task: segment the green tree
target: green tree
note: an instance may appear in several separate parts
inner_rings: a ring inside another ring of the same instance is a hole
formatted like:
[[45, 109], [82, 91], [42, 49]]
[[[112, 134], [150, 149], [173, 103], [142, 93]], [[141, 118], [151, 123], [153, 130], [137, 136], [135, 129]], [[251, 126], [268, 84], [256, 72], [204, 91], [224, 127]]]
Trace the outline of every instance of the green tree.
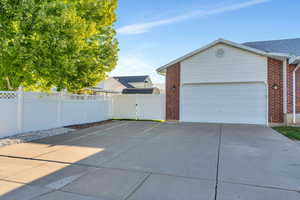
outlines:
[[82, 89], [93, 86], [106, 77], [106, 73], [114, 69], [117, 61], [118, 43], [115, 37], [116, 33], [113, 26], [116, 19], [115, 10], [117, 6], [117, 0], [0, 0], [0, 90], [14, 90], [20, 86], [32, 90], [48, 90], [55, 87], [59, 90], [66, 89], [72, 92], [77, 92]]

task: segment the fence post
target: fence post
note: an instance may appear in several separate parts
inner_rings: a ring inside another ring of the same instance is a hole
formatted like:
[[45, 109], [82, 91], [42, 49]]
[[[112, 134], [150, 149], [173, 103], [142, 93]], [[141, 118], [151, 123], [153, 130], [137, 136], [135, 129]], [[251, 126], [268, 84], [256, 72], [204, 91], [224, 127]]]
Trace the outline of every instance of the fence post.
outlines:
[[114, 117], [114, 102], [113, 95], [108, 95], [108, 93], [105, 93], [105, 95], [103, 99], [102, 104], [106, 104], [108, 107], [107, 111], [106, 109], [106, 115], [105, 113], [106, 118], [108, 118], [113, 119]]
[[23, 131], [23, 122], [24, 118], [23, 114], [24, 100], [24, 96], [22, 87], [20, 87], [17, 92], [17, 119], [18, 133], [22, 133]]
[[114, 95], [110, 95], [112, 96], [109, 96], [110, 110], [110, 116], [108, 117], [112, 118], [115, 118], [115, 108], [114, 104], [115, 98], [114, 100]]
[[63, 92], [60, 91], [58, 97], [57, 113], [57, 123], [59, 127], [62, 126], [62, 102]]
[[[85, 92], [84, 97], [84, 102], [83, 100], [85, 107], [86, 105], [90, 106], [91, 102], [88, 101], [88, 96]], [[87, 118], [88, 120], [88, 109], [85, 109], [84, 118], [84, 122], [82, 123], [87, 123], [88, 122]]]

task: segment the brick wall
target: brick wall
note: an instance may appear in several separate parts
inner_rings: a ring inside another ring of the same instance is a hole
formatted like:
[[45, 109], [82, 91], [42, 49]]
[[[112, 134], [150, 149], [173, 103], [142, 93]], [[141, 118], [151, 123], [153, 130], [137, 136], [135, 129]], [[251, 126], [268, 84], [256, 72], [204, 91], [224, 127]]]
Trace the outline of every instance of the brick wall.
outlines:
[[[268, 104], [269, 116], [269, 123], [284, 123], [283, 102], [283, 73], [282, 68], [283, 62], [272, 58], [268, 58], [268, 92], [269, 100]], [[179, 120], [179, 113], [180, 83], [180, 63], [177, 63], [172, 66], [167, 68], [166, 77], [166, 120]], [[288, 112], [291, 113], [292, 111], [292, 71], [297, 66], [288, 66], [287, 80], [288, 94], [287, 98], [288, 104]], [[300, 112], [300, 69], [297, 73], [298, 78], [297, 85], [297, 92], [299, 95], [297, 103], [297, 112]], [[278, 88], [276, 89], [274, 88], [275, 84]]]
[[172, 66], [167, 68], [166, 79], [166, 120], [179, 120], [179, 105], [180, 85], [180, 63], [177, 63]]
[[[283, 75], [282, 68], [283, 62], [275, 59], [269, 58], [268, 59], [268, 84], [269, 100], [268, 105], [269, 111], [268, 116], [269, 114], [269, 122], [272, 123], [282, 123], [284, 122], [283, 109], [283, 78], [282, 73]], [[276, 84], [278, 87], [278, 89], [273, 88]]]
[[[288, 113], [293, 113], [293, 72], [296, 67], [296, 65], [290, 65], [288, 66], [287, 79], [287, 109]], [[296, 73], [296, 112], [299, 113], [300, 113], [300, 68]]]

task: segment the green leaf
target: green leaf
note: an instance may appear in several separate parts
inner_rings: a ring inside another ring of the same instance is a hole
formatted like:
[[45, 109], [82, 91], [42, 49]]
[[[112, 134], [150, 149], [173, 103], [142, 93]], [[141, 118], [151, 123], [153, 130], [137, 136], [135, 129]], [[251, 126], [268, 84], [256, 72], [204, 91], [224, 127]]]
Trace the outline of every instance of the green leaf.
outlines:
[[55, 87], [61, 89], [66, 89], [71, 92], [78, 92], [84, 88], [93, 86], [106, 77], [106, 73], [114, 69], [117, 63], [118, 43], [115, 36], [116, 32], [112, 26], [116, 20], [115, 10], [117, 6], [117, 0], [21, 0], [17, 1], [13, 0], [0, 0], [0, 90], [14, 90], [21, 86], [29, 90], [45, 91]]

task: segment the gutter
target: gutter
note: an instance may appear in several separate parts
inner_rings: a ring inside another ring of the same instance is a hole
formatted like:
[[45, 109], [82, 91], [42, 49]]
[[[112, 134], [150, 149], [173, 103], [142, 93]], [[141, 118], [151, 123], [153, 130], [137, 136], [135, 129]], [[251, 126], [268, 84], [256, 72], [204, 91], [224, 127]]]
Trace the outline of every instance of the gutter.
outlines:
[[298, 65], [296, 67], [293, 71], [293, 122], [295, 125], [296, 121], [296, 73], [297, 71], [300, 67], [300, 63], [298, 63]]
[[294, 56], [290, 58], [289, 63], [290, 64], [295, 64], [300, 62], [300, 56]]

